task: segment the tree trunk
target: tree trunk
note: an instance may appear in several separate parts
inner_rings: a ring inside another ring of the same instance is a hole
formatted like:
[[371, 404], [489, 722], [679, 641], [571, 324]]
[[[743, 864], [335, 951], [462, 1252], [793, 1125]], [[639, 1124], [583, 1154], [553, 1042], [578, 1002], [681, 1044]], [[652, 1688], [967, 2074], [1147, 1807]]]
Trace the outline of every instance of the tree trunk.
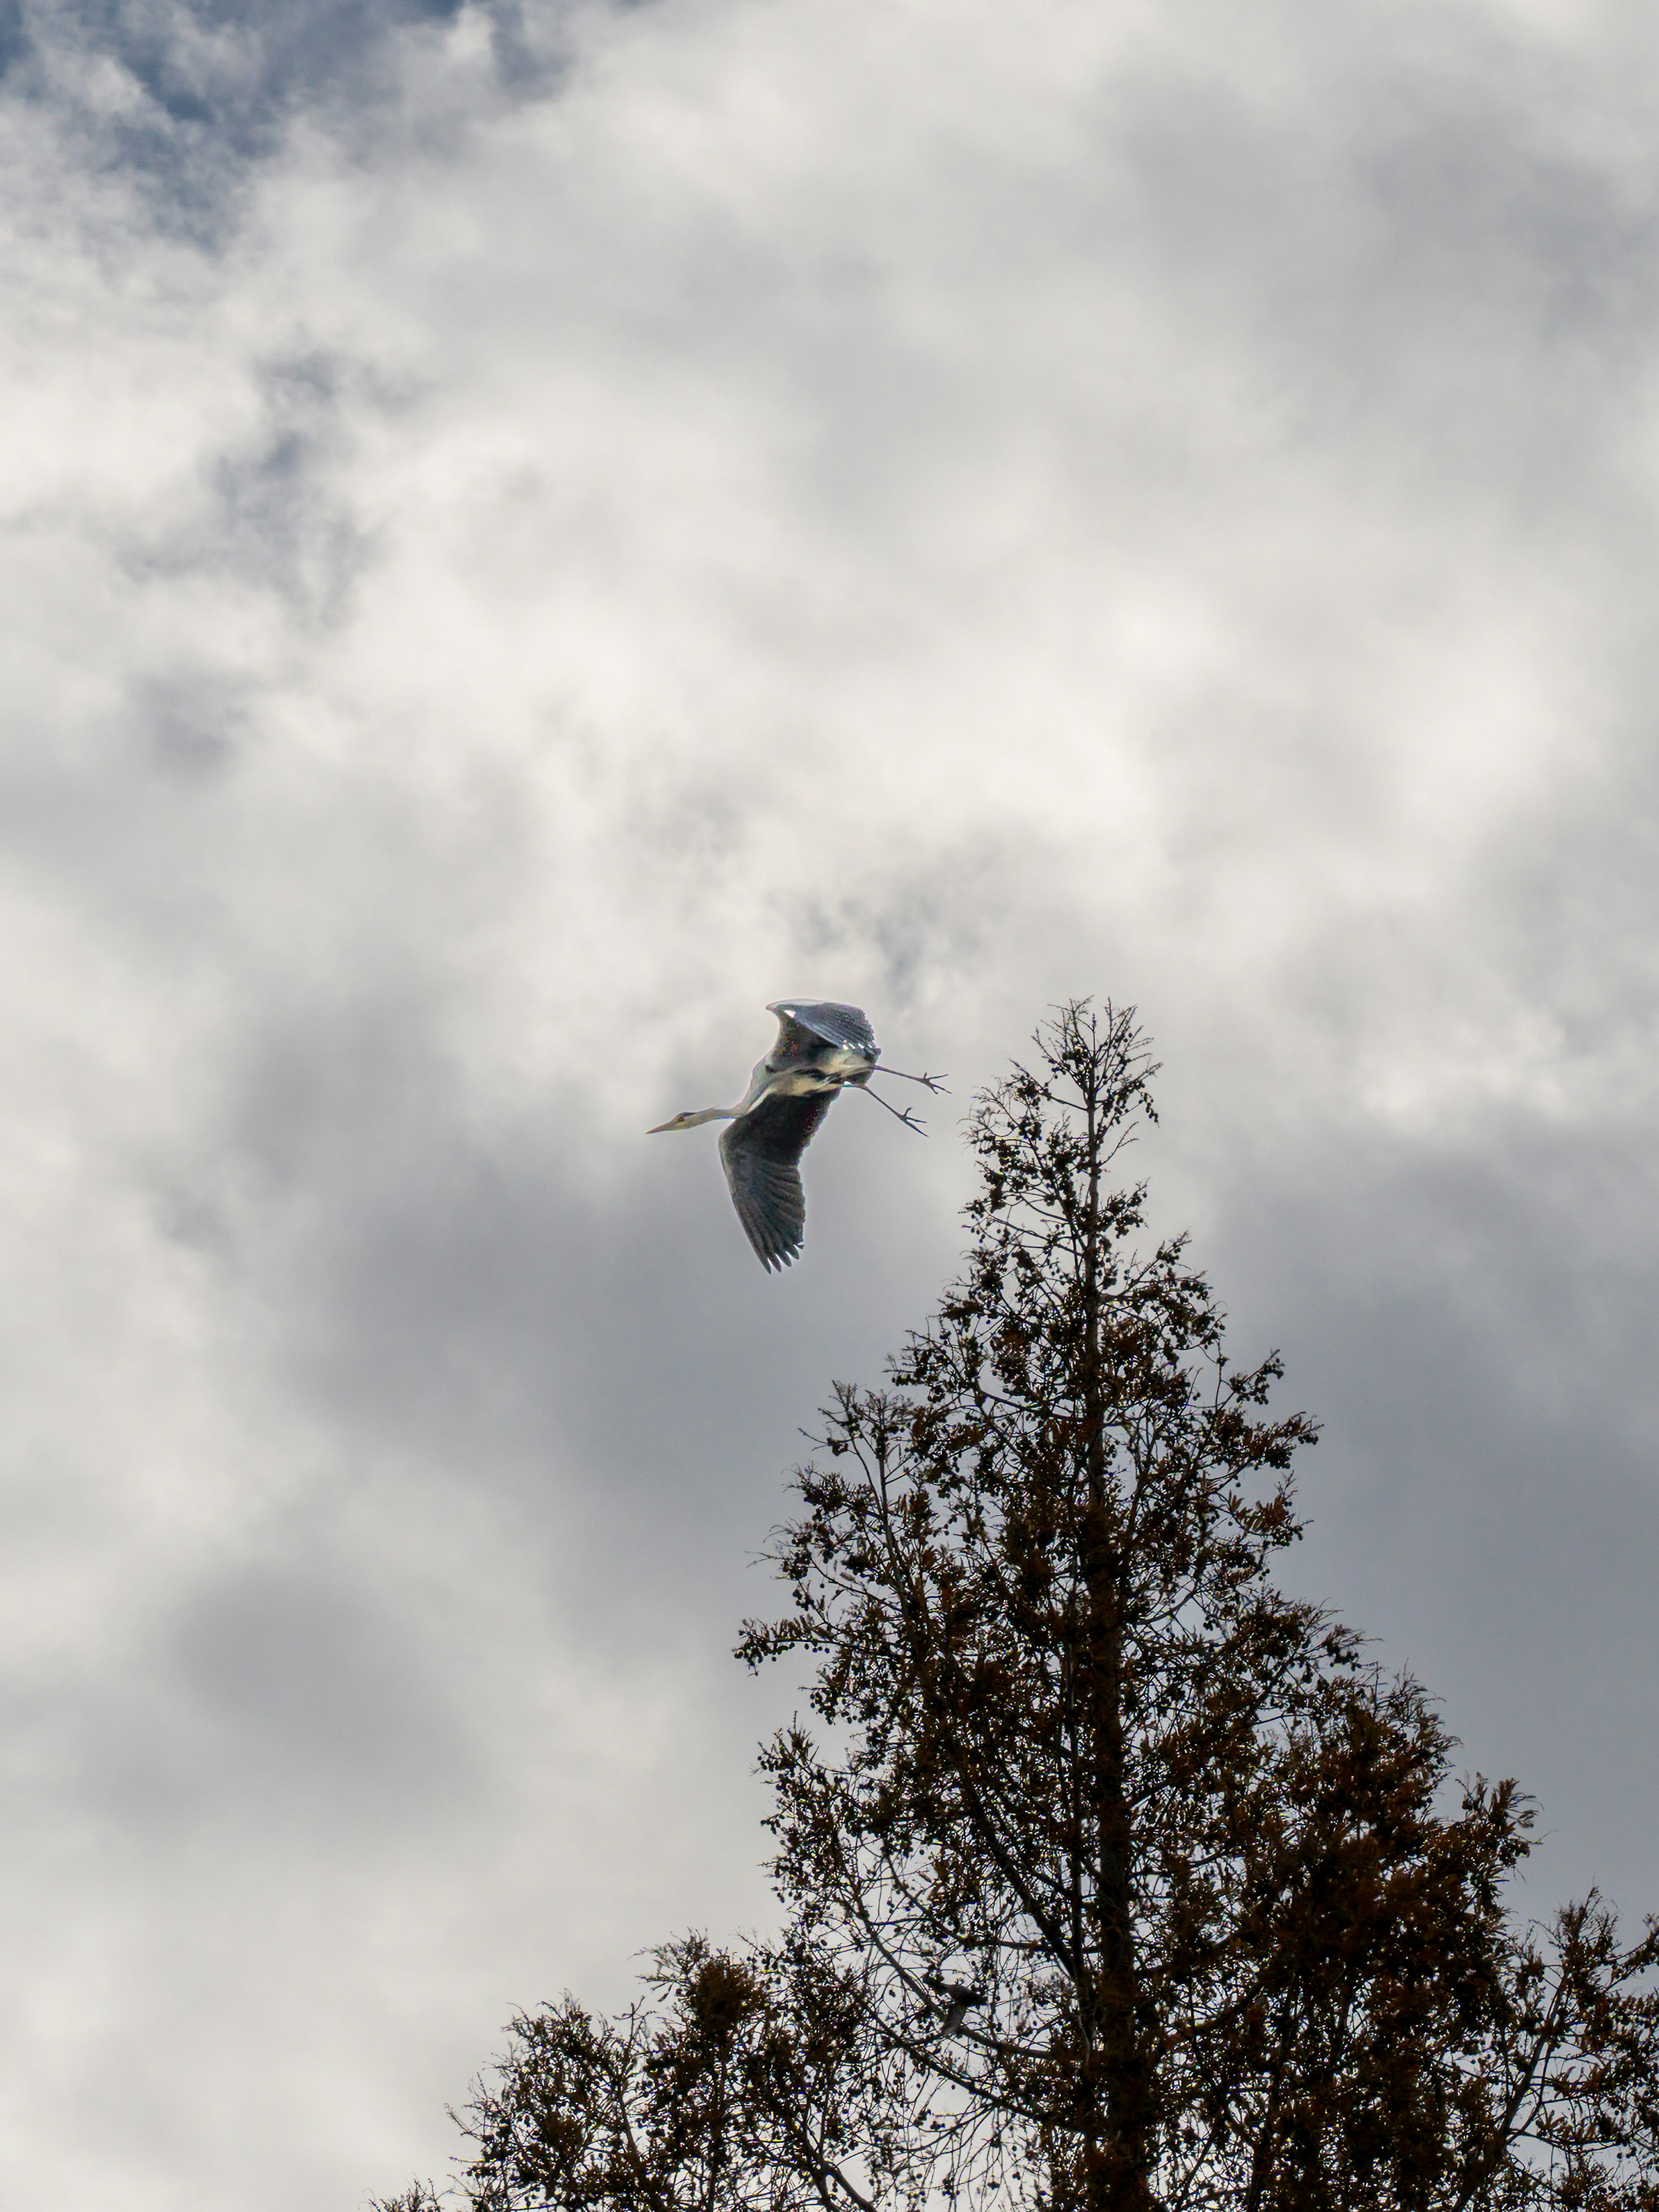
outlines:
[[1119, 1533], [1114, 1526], [1108, 1494], [1100, 1198], [1102, 1133], [1096, 1081], [1086, 1094], [1089, 1181], [1084, 1250], [1084, 1397], [1087, 1532], [1084, 1570], [1092, 1771], [1090, 1778], [1095, 1847], [1095, 1964], [1091, 1987], [1080, 1993], [1085, 2008], [1084, 2093], [1085, 2133], [1084, 2187], [1089, 2212], [1143, 2212], [1151, 2203], [1151, 2081], [1140, 2033], [1130, 1877], [1132, 1834], [1125, 1785], [1122, 1594]]

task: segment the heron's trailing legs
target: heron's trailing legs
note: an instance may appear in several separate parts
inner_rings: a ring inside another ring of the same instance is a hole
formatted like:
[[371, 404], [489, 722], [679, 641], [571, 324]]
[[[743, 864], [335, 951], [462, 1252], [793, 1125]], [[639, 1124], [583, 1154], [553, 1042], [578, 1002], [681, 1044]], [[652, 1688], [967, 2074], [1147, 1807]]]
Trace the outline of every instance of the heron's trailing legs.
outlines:
[[874, 1099], [908, 1127], [918, 1133], [926, 1133], [923, 1126], [911, 1111], [893, 1107], [887, 1100], [867, 1087], [871, 1078], [878, 1074], [889, 1074], [921, 1084], [931, 1092], [938, 1094], [944, 1091], [943, 1079], [928, 1073], [916, 1075], [887, 1066], [879, 1066], [871, 1070], [870, 1074], [859, 1080], [855, 1086]]
[[907, 1127], [917, 1133], [927, 1134], [924, 1127], [911, 1110], [896, 1109], [874, 1091], [867, 1089], [861, 1082], [848, 1087], [853, 1087], [881, 1105]]
[[917, 1082], [936, 1094], [944, 1093], [943, 1079], [928, 1073], [915, 1075], [895, 1069], [884, 1064], [872, 1070], [872, 1074], [893, 1075], [903, 1079]]

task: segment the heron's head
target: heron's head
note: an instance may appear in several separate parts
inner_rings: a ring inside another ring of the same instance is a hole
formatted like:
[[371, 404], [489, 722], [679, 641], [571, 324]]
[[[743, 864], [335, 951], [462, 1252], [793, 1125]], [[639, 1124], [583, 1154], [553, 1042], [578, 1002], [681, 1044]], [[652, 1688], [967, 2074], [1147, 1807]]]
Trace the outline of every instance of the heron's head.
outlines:
[[714, 1120], [732, 1118], [730, 1109], [710, 1108], [681, 1112], [665, 1122], [649, 1130], [647, 1133], [655, 1133], [693, 1128]]

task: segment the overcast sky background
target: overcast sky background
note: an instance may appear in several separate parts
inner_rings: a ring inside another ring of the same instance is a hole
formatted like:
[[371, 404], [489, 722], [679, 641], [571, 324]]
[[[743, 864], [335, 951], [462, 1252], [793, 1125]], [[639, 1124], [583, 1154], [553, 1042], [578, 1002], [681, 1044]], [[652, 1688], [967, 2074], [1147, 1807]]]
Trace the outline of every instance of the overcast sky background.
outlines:
[[[727, 1657], [791, 1461], [832, 1376], [871, 1380], [953, 1270], [966, 1178], [952, 1117], [1060, 995], [1138, 1003], [1163, 1059], [1161, 1127], [1140, 1149], [1160, 1224], [1189, 1224], [1249, 1359], [1277, 1343], [1326, 1437], [1303, 1469], [1313, 1531], [1292, 1571], [1437, 1690], [1472, 1767], [1517, 1773], [1543, 1802], [1537, 1909], [1598, 1881], [1631, 1912], [1659, 1905], [1656, 1091], [1659, 1091], [1659, 18], [1648, 2], [1252, 0], [651, 0], [650, 5], [18, 0], [0, 5], [0, 690], [3, 1480], [0, 2188], [9, 2203], [115, 2212], [346, 2211], [450, 2158], [446, 2118], [514, 2008], [574, 1989], [620, 2003], [642, 1947], [694, 1923], [720, 1932], [766, 1917], [753, 1745], [788, 1703]], [[952, 1072], [926, 1146], [849, 1100], [813, 1148], [805, 1259], [768, 1279], [736, 1229], [708, 1132], [647, 1144], [648, 1123], [737, 1092], [788, 992], [865, 1004], [894, 1063]]]

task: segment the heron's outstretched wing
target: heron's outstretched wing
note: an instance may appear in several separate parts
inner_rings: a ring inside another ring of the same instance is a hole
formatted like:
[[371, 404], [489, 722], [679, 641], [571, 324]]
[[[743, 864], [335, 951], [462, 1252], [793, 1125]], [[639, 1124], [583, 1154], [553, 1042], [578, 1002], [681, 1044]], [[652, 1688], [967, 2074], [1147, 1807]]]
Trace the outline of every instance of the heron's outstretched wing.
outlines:
[[790, 1044], [791, 1028], [806, 1032], [811, 1036], [861, 1053], [872, 1060], [878, 1056], [878, 1048], [870, 1023], [862, 1009], [835, 1002], [775, 1001], [766, 1009], [779, 1015], [781, 1025], [779, 1050]]
[[726, 1127], [720, 1140], [720, 1155], [738, 1216], [757, 1255], [769, 1270], [789, 1265], [802, 1247], [805, 1205], [798, 1162], [836, 1096], [834, 1090], [797, 1096], [771, 1096]]

